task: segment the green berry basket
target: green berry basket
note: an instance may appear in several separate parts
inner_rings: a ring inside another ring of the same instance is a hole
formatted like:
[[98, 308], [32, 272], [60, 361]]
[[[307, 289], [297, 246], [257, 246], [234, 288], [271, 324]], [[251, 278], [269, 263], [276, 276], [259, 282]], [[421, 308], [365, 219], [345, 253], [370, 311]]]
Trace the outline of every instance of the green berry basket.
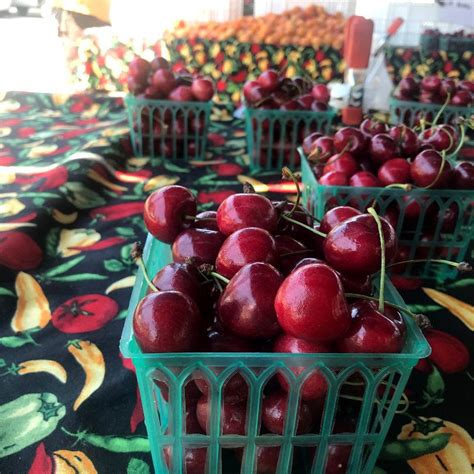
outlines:
[[174, 160], [198, 160], [203, 158], [206, 150], [210, 114], [212, 107], [212, 102], [183, 102], [164, 100], [155, 100], [140, 98], [127, 94], [125, 101], [134, 155], [167, 158]]
[[[303, 202], [305, 206], [317, 219], [321, 219], [328, 209], [342, 205], [348, 205], [364, 211], [375, 202], [377, 211], [381, 216], [388, 212], [398, 212], [396, 230], [399, 241], [399, 248], [404, 248], [406, 252], [406, 259], [444, 259], [459, 262], [464, 260], [474, 233], [474, 190], [434, 189], [413, 189], [411, 191], [382, 187], [322, 186], [318, 181], [301, 147], [299, 150], [302, 162]], [[433, 262], [408, 263], [399, 274], [406, 277], [416, 277], [426, 279], [435, 279], [441, 282], [456, 277], [458, 273], [455, 268]], [[450, 222], [437, 216], [452, 215]]]
[[250, 160], [250, 167], [252, 171], [263, 170], [281, 170], [282, 166], [288, 166], [294, 169], [300, 162], [297, 148], [305, 136], [313, 132], [329, 133], [336, 114], [335, 110], [330, 108], [326, 111], [319, 112], [307, 111], [291, 111], [259, 109], [246, 107], [245, 112], [246, 125], [247, 147]]
[[[256, 473], [256, 451], [263, 447], [279, 447], [277, 474], [319, 474], [324, 472], [329, 452], [337, 446], [350, 450], [349, 473], [372, 473], [374, 466], [412, 370], [419, 360], [429, 355], [430, 349], [422, 333], [411, 318], [406, 318], [407, 336], [402, 353], [390, 354], [345, 354], [339, 353], [309, 354], [243, 353], [142, 353], [134, 336], [132, 323], [135, 307], [148, 290], [142, 274], [139, 270], [133, 291], [120, 343], [122, 355], [131, 359], [135, 365], [155, 472], [177, 474], [186, 473], [182, 460], [189, 450], [203, 449], [206, 456], [206, 474]], [[300, 435], [295, 434], [295, 422], [302, 384], [315, 369], [326, 377], [328, 390], [325, 398], [321, 400], [322, 415], [320, 424], [310, 434]], [[221, 434], [220, 421], [224, 385], [238, 372], [248, 384], [246, 435]], [[283, 435], [268, 434], [260, 430], [263, 391], [279, 372], [289, 381], [288, 408]], [[211, 401], [209, 435], [187, 433], [185, 428], [186, 410], [186, 384], [197, 377], [207, 379]], [[171, 261], [171, 248], [148, 235], [143, 257], [151, 275]], [[403, 306], [404, 302], [391, 283], [386, 284], [386, 300]], [[343, 409], [350, 409], [357, 419], [352, 428], [344, 430], [334, 429], [338, 422], [347, 422], [347, 413]], [[359, 401], [348, 400], [344, 395], [349, 387], [348, 380], [356, 381]], [[235, 456], [236, 450], [243, 448], [242, 467]], [[291, 368], [306, 368], [298, 377]]]

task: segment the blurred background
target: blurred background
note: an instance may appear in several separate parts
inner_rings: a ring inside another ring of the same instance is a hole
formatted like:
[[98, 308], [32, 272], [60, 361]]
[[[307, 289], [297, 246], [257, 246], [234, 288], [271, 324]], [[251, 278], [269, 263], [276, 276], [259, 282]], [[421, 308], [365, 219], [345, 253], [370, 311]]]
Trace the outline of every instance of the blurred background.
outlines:
[[[241, 20], [246, 17], [271, 15], [279, 29], [286, 17], [289, 38], [298, 48], [313, 48], [315, 52], [330, 45], [336, 52], [342, 49], [341, 33], [322, 30], [326, 19], [339, 12], [340, 24], [343, 29], [343, 19], [355, 14], [374, 19], [374, 43], [383, 37], [390, 22], [397, 17], [404, 18], [404, 24], [391, 40], [392, 46], [405, 48], [406, 54], [423, 54], [428, 55], [431, 50], [423, 49], [423, 36], [427, 35], [433, 51], [442, 49], [435, 42], [438, 34], [472, 35], [474, 21], [472, 8], [468, 8], [463, 16], [449, 9], [450, 4], [457, 3], [450, 0], [378, 0], [208, 0], [200, 2], [193, 0], [174, 0], [165, 4], [154, 0], [63, 0], [0, 0], [0, 91], [15, 90], [50, 92], [68, 92], [88, 90], [121, 91], [126, 90], [126, 65], [136, 54], [151, 58], [157, 53], [170, 54], [173, 60], [186, 59], [185, 53], [195, 62], [204, 61], [198, 53], [204, 52], [207, 60], [212, 58], [212, 47], [220, 41], [233, 41], [237, 43], [285, 45], [272, 29], [271, 21], [267, 34], [262, 36], [262, 30], [252, 30], [251, 24]], [[467, 61], [472, 75], [472, 42], [456, 52]], [[232, 64], [223, 62], [222, 66], [225, 78], [238, 73]], [[204, 38], [208, 42], [198, 49], [193, 44], [196, 38]], [[309, 30], [303, 22], [312, 15], [316, 19]], [[420, 66], [414, 63], [408, 72], [405, 57], [403, 75], [413, 72], [411, 68]], [[311, 5], [319, 5], [321, 9], [309, 10]], [[216, 29], [216, 22], [228, 26]], [[190, 27], [199, 21], [203, 27]], [[305, 51], [300, 57], [307, 58], [309, 52]], [[466, 5], [472, 4], [474, 0], [464, 0]], [[423, 76], [423, 70], [418, 68], [417, 73]], [[224, 75], [214, 74], [216, 80]], [[395, 62], [391, 70], [398, 69]], [[207, 74], [206, 64], [201, 64]], [[323, 18], [319, 25], [316, 18]], [[423, 57], [417, 62], [423, 65]], [[217, 33], [212, 37], [212, 29]]]

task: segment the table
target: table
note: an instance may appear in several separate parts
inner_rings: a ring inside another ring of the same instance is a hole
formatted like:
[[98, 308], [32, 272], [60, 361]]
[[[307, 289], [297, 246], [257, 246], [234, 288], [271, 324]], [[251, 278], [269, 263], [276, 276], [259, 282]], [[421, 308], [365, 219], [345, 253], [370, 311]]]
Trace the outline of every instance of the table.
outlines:
[[[233, 119], [228, 109], [223, 107], [213, 110], [208, 161], [193, 164], [169, 163], [133, 156], [130, 149], [121, 99], [102, 96], [79, 95], [70, 97], [39, 94], [8, 93], [0, 102], [0, 347], [0, 473], [5, 474], [65, 472], [98, 473], [146, 473], [152, 470], [141, 406], [131, 363], [120, 357], [118, 344], [133, 282], [134, 265], [128, 255], [132, 242], [146, 238], [141, 214], [145, 197], [159, 186], [175, 183], [189, 186], [195, 191], [202, 209], [211, 209], [227, 196], [240, 190], [239, 175], [249, 175], [245, 157], [245, 136], [242, 122]], [[449, 472], [462, 473], [462, 462], [474, 463], [470, 433], [474, 432], [472, 404], [474, 383], [468, 371], [452, 374], [433, 371], [430, 375], [416, 370], [410, 380], [408, 393], [411, 404], [407, 414], [396, 416], [387, 443], [395, 440], [403, 425], [408, 425], [415, 416], [445, 419], [445, 428], [433, 420], [428, 431], [438, 429], [452, 433], [449, 444], [441, 451], [406, 462], [403, 452], [399, 460], [379, 463], [380, 468], [390, 473], [443, 472], [442, 463], [449, 464]], [[455, 301], [450, 311], [432, 300], [420, 289], [402, 292], [411, 308], [429, 315], [434, 327], [453, 335], [471, 347], [473, 342], [474, 312], [473, 306], [465, 307], [469, 327], [456, 315], [462, 304]], [[468, 277], [436, 289], [471, 304], [474, 279]], [[270, 189], [278, 191], [279, 177], [273, 173], [252, 177], [259, 181], [277, 183]]]

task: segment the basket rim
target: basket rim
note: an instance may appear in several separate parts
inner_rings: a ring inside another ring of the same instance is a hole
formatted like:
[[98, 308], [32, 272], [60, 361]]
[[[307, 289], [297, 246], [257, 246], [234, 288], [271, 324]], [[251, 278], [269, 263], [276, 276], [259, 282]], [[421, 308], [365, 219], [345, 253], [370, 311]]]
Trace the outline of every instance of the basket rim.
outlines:
[[141, 98], [129, 93], [124, 97], [125, 104], [132, 106], [136, 104], [141, 105], [149, 105], [166, 106], [178, 108], [187, 107], [199, 107], [203, 109], [212, 109], [213, 102], [211, 101], [204, 102], [200, 101], [174, 101], [170, 100], [158, 99]]
[[[430, 104], [422, 103], [418, 101], [413, 101], [403, 100], [399, 99], [392, 95], [390, 97], [390, 105], [404, 105], [413, 107], [437, 109], [443, 107], [444, 104]], [[451, 111], [455, 111], [464, 113], [468, 110], [470, 114], [474, 110], [474, 106], [457, 106], [448, 104], [444, 110]]]
[[248, 119], [251, 115], [274, 116], [287, 116], [307, 118], [317, 117], [321, 117], [328, 118], [333, 117], [337, 115], [337, 110], [330, 106], [328, 106], [328, 110], [324, 111], [300, 110], [290, 110], [290, 111], [278, 109], [260, 109], [248, 106], [245, 103], [243, 107], [246, 116]]

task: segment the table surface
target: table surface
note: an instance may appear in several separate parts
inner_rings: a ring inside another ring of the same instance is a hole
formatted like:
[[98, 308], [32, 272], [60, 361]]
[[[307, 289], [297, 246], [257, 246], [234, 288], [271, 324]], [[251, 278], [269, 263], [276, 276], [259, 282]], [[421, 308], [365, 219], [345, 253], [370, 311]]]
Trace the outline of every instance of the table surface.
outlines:
[[[207, 163], [170, 163], [133, 156], [128, 145], [124, 110], [120, 98], [80, 95], [69, 97], [39, 94], [9, 93], [0, 102], [0, 347], [0, 415], [0, 474], [64, 472], [58, 466], [81, 467], [73, 472], [126, 473], [144, 473], [152, 471], [151, 457], [146, 449], [135, 451], [138, 437], [145, 441], [146, 432], [132, 364], [120, 357], [118, 344], [136, 270], [128, 254], [133, 241], [144, 240], [145, 230], [142, 219], [143, 201], [150, 192], [163, 185], [179, 183], [195, 190], [202, 209], [212, 209], [227, 196], [241, 190], [237, 175], [250, 176], [246, 163], [243, 123], [234, 119], [224, 106], [213, 110]], [[474, 430], [472, 403], [474, 382], [468, 371], [452, 374], [433, 371], [430, 376], [415, 370], [409, 382], [409, 414], [396, 415], [386, 442], [395, 440], [402, 427], [416, 417], [438, 418], [444, 421], [442, 429], [453, 434], [443, 452], [428, 454], [409, 463], [405, 460], [378, 463], [386, 472], [444, 472], [440, 463], [450, 463], [448, 472], [459, 473], [463, 462], [474, 463], [471, 434]], [[472, 304], [473, 278], [466, 278], [436, 288], [452, 297], [450, 310], [439, 305], [419, 289], [402, 292], [404, 298], [415, 310], [429, 315], [434, 327], [455, 336], [471, 348], [474, 317], [472, 305], [463, 309], [470, 314], [471, 330], [458, 316], [463, 301]], [[260, 181], [278, 183], [278, 175], [264, 174], [254, 178]]]

